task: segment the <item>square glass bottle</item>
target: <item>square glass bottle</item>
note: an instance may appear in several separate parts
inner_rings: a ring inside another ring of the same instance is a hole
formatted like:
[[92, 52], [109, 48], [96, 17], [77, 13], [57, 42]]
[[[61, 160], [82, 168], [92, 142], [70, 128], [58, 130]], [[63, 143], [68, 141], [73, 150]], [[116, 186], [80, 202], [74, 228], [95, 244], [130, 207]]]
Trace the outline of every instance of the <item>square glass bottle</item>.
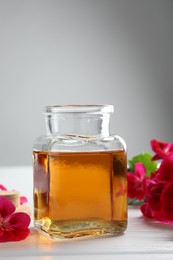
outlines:
[[63, 240], [86, 237], [94, 237], [114, 235], [118, 235], [124, 232], [127, 226], [127, 166], [126, 145], [123, 139], [116, 135], [109, 135], [109, 127], [110, 115], [113, 111], [113, 106], [109, 105], [71, 105], [67, 106], [46, 106], [44, 111], [46, 122], [47, 135], [38, 137], [35, 141], [33, 149], [34, 189], [34, 225], [44, 236], [57, 240]]

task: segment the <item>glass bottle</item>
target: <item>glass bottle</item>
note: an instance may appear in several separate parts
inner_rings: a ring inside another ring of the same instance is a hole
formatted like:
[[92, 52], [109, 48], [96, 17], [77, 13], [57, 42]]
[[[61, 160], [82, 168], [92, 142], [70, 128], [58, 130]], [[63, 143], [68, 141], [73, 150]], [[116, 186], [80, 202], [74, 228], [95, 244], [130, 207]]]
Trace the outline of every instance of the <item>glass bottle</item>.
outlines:
[[109, 105], [69, 105], [65, 106], [51, 106], [45, 107], [44, 112], [46, 123], [47, 135], [38, 137], [35, 141], [33, 148], [34, 190], [34, 225], [41, 233], [47, 237], [57, 240], [87, 237], [95, 237], [113, 235], [118, 235], [124, 232], [127, 226], [127, 168], [126, 145], [123, 139], [116, 135], [109, 135], [109, 127], [110, 115], [113, 111], [113, 106]]

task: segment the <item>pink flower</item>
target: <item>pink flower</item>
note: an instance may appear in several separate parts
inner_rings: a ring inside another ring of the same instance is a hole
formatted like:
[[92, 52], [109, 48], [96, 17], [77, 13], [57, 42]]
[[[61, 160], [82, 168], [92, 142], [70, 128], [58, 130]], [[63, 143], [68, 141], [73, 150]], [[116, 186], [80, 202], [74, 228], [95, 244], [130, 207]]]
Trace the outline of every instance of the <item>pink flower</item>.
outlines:
[[159, 168], [146, 182], [146, 202], [141, 206], [141, 210], [144, 216], [151, 218], [154, 218], [160, 221], [169, 223], [173, 223], [173, 153], [169, 155], [168, 155], [162, 162]]
[[147, 180], [146, 185], [146, 199], [148, 202], [151, 208], [155, 210], [159, 210], [161, 206], [160, 203], [160, 198], [162, 191], [164, 187], [164, 182], [157, 181], [153, 179], [149, 180]]
[[[20, 196], [20, 205], [24, 205], [23, 204], [28, 202], [27, 198], [24, 196]], [[6, 190], [8, 189], [1, 184], [0, 185], [0, 190]]]
[[146, 176], [146, 171], [145, 166], [141, 163], [139, 162], [135, 164], [135, 171], [134, 173], [130, 172], [127, 173], [128, 185], [128, 197], [131, 198], [137, 198], [138, 200], [142, 200], [144, 198], [145, 194], [145, 190]]
[[158, 170], [157, 175], [157, 179], [160, 180], [167, 182], [172, 182], [173, 180], [173, 152], [165, 158], [162, 162]]
[[10, 201], [6, 198], [2, 196], [0, 196], [0, 242], [18, 241], [22, 240], [26, 238], [30, 232], [29, 228], [28, 227], [30, 223], [30, 217], [26, 213], [20, 212], [15, 213], [15, 209], [16, 209], [12, 202]]
[[168, 155], [171, 153], [173, 153], [173, 145], [172, 143], [160, 142], [155, 139], [151, 140], [151, 146], [152, 150], [156, 153], [153, 157], [152, 160], [156, 160], [163, 159]]
[[173, 182], [171, 182], [167, 184], [164, 189], [161, 196], [161, 201], [163, 216], [164, 214], [165, 218], [171, 221], [173, 221]]

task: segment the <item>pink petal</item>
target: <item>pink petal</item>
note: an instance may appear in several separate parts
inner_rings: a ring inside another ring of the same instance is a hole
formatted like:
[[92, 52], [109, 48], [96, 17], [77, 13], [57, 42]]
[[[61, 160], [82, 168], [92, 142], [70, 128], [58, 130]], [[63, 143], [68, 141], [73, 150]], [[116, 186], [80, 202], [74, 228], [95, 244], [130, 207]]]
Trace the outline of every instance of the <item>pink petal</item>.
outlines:
[[154, 179], [147, 179], [146, 182], [146, 187], [149, 188], [150, 188], [150, 186], [156, 185], [156, 180]]
[[156, 181], [152, 179], [153, 180], [147, 180], [147, 186], [146, 184], [147, 189], [146, 198], [149, 205], [154, 211], [156, 211], [160, 210], [161, 206], [160, 199], [161, 194], [165, 184], [162, 182]]
[[153, 212], [151, 208], [148, 203], [145, 203], [141, 205], [140, 209], [142, 213], [145, 217], [152, 218], [153, 217], [152, 214]]
[[0, 236], [0, 242], [4, 242], [17, 241], [23, 240], [29, 235], [30, 231], [28, 228], [27, 229], [21, 230], [16, 230], [6, 231], [6, 230], [4, 231], [2, 236]]
[[131, 189], [132, 188], [133, 190], [136, 186], [137, 188], [138, 180], [138, 179], [134, 173], [128, 172], [127, 174], [128, 184], [128, 188]]
[[152, 161], [160, 160], [162, 158], [160, 156], [156, 154], [156, 156], [155, 154], [152, 158]]
[[22, 230], [26, 229], [29, 225], [31, 220], [29, 215], [25, 213], [21, 212], [19, 212], [12, 214], [9, 218], [8, 227], [16, 230], [18, 229]]
[[144, 191], [145, 185], [145, 180], [146, 179], [142, 180], [133, 173], [129, 172], [127, 173], [128, 185], [128, 197], [131, 198], [137, 198], [138, 200], [142, 200], [144, 198], [145, 194], [145, 189]]
[[162, 162], [160, 166], [158, 171], [159, 173], [159, 177], [163, 180], [169, 181], [173, 181], [173, 153], [172, 153], [166, 157]]
[[3, 218], [5, 218], [9, 216], [14, 213], [15, 209], [16, 209], [12, 202], [7, 199], [6, 197], [0, 196], [0, 216]]
[[21, 205], [28, 202], [27, 198], [24, 196], [20, 196], [20, 205]]
[[143, 163], [138, 162], [138, 163], [135, 164], [135, 172], [136, 174], [141, 180], [144, 179], [146, 173], [146, 169]]
[[136, 197], [139, 201], [140, 200], [144, 199], [145, 193], [143, 189], [142, 189], [138, 190], [138, 191], [136, 195]]
[[130, 172], [128, 172], [127, 175], [128, 181], [134, 183], [132, 182], [136, 182], [138, 178], [136, 177], [134, 173]]
[[128, 197], [130, 198], [134, 198], [136, 197], [136, 193], [137, 185], [136, 176], [132, 173], [128, 172], [127, 176], [128, 182]]
[[156, 153], [153, 157], [152, 160], [155, 160], [162, 159], [166, 158], [166, 156], [173, 152], [173, 145], [172, 143], [160, 142], [155, 139], [151, 140], [151, 146], [152, 150]]
[[168, 143], [162, 142], [160, 142], [155, 139], [152, 139], [154, 140], [150, 140], [152, 141], [150, 142], [152, 150], [157, 154], [159, 159], [164, 158], [166, 154], [165, 153], [164, 151], [165, 149], [168, 145]]
[[161, 198], [162, 210], [164, 214], [164, 215], [168, 220], [173, 221], [173, 182], [169, 183], [168, 183], [163, 190], [162, 195], [161, 193]]
[[2, 228], [0, 228], [0, 237], [3, 236], [4, 232]]
[[6, 190], [8, 189], [1, 184], [0, 185], [0, 190]]

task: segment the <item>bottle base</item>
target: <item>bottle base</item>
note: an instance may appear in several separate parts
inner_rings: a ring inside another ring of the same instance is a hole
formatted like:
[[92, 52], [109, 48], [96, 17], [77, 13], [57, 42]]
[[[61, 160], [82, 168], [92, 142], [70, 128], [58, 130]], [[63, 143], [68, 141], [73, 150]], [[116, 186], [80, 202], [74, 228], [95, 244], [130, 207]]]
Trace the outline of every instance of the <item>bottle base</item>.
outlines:
[[126, 229], [127, 225], [127, 221], [107, 221], [98, 219], [82, 220], [74, 220], [52, 221], [49, 219], [45, 219], [40, 221], [35, 221], [35, 226], [38, 231], [44, 236], [52, 240], [62, 241], [81, 239], [94, 238], [112, 236], [117, 236], [123, 234]]

